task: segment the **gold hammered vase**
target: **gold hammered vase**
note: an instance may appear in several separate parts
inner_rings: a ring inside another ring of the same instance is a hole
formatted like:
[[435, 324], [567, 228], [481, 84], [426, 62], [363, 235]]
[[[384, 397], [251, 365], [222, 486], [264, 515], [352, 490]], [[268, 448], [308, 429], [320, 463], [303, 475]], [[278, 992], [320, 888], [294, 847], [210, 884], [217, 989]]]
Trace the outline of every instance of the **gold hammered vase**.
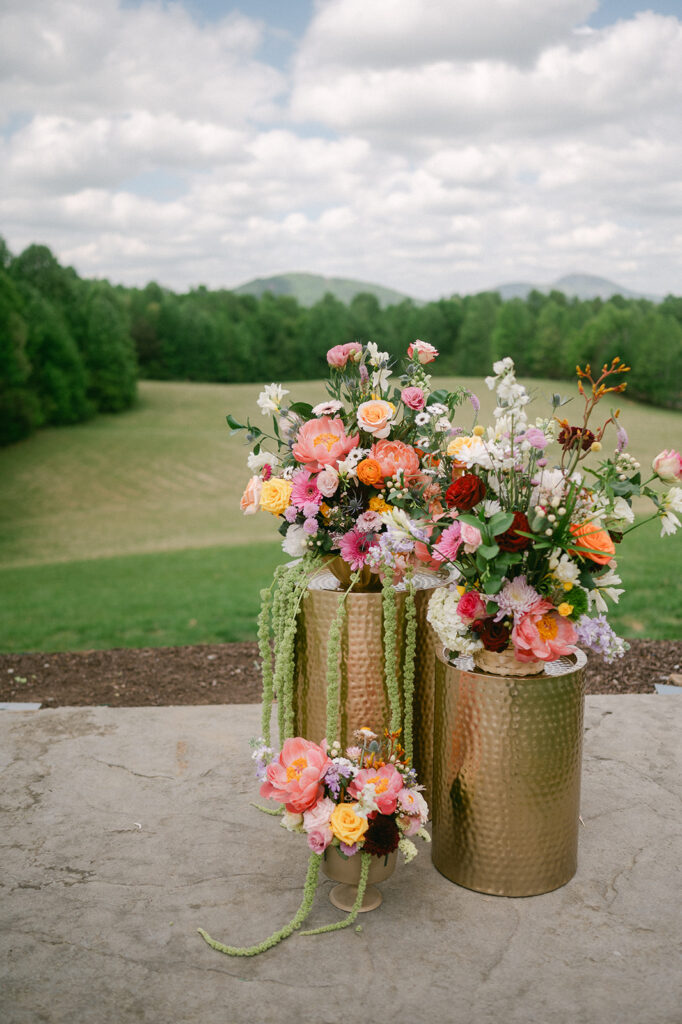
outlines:
[[[329, 893], [330, 902], [339, 909], [350, 911], [355, 903], [363, 858], [357, 853], [349, 858], [342, 856], [337, 848], [330, 845], [325, 851], [322, 866], [323, 873], [329, 878], [339, 883]], [[370, 912], [382, 904], [382, 895], [374, 883], [383, 882], [393, 874], [397, 859], [397, 850], [383, 857], [372, 856], [363, 901], [359, 908], [360, 912]]]
[[586, 657], [582, 653], [560, 660], [559, 674], [509, 677], [488, 672], [459, 670], [437, 654], [435, 698], [434, 769], [432, 807], [433, 830], [432, 859], [437, 869], [451, 881], [479, 892], [514, 897], [537, 895], [565, 885], [577, 871], [577, 860], [584, 696], [583, 669]]
[[[353, 744], [353, 732], [364, 725], [381, 736], [390, 723], [390, 707], [384, 679], [382, 592], [350, 592], [346, 599], [347, 612], [343, 630], [340, 659], [339, 740], [343, 747]], [[326, 735], [326, 687], [328, 638], [331, 625], [336, 615], [339, 597], [343, 589], [327, 566], [312, 579], [302, 603], [296, 641], [296, 663], [294, 687], [295, 734], [317, 742]], [[413, 713], [414, 762], [421, 784], [425, 786], [425, 798], [429, 803], [432, 771], [433, 721], [436, 658], [433, 631], [426, 619], [428, 600], [435, 586], [443, 583], [433, 573], [418, 571], [414, 576], [417, 623]], [[404, 653], [404, 619], [405, 593], [398, 587], [395, 592], [398, 611], [397, 662], [399, 669], [399, 685], [402, 692], [402, 665]]]

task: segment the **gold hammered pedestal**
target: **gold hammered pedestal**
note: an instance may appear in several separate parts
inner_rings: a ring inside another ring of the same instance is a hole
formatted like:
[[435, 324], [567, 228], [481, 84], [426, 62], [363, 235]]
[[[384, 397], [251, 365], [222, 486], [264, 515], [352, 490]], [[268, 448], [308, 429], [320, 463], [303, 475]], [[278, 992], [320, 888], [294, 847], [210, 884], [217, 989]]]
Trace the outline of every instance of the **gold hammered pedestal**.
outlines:
[[435, 867], [452, 882], [480, 892], [511, 897], [538, 895], [561, 887], [575, 875], [577, 863], [584, 696], [583, 669], [586, 659], [580, 651], [536, 675], [509, 677], [479, 670], [460, 671], [437, 654], [436, 677], [432, 814], [433, 824], [432, 856]]
[[[390, 710], [384, 675], [382, 595], [378, 590], [348, 593], [346, 600], [346, 617], [343, 630], [340, 659], [339, 730], [339, 740], [343, 748], [354, 743], [353, 734], [359, 727], [367, 727], [381, 736], [390, 723]], [[318, 743], [325, 736], [327, 702], [326, 687], [328, 635], [337, 611], [339, 596], [345, 588], [329, 569], [325, 568], [312, 579], [302, 605], [296, 639], [296, 663], [294, 689], [295, 734]], [[432, 746], [436, 655], [433, 631], [426, 618], [428, 600], [434, 588], [444, 582], [431, 572], [419, 570], [414, 577], [417, 624], [413, 709], [414, 762], [426, 801], [430, 803], [433, 755]], [[405, 593], [399, 584], [395, 589], [398, 612], [397, 664], [401, 691], [404, 648], [404, 625]]]
[[[335, 846], [329, 846], [325, 852], [321, 870], [329, 878], [339, 883], [331, 889], [329, 896], [330, 902], [337, 908], [348, 912], [353, 908], [356, 898], [361, 869], [362, 859], [358, 853], [349, 858], [343, 857]], [[374, 883], [383, 882], [393, 874], [396, 865], [397, 851], [382, 857], [372, 856], [368, 876], [368, 882], [359, 911], [362, 913], [371, 911], [379, 907], [383, 898], [381, 893]]]

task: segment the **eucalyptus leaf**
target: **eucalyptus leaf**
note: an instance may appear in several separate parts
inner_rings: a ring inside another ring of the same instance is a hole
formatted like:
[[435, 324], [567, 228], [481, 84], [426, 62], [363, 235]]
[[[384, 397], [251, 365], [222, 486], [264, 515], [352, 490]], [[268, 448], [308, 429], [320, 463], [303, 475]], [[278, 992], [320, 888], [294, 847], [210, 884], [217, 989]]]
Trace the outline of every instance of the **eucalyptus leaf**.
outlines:
[[512, 513], [498, 512], [488, 521], [488, 527], [493, 536], [497, 536], [505, 532], [512, 524], [514, 520], [514, 516]]

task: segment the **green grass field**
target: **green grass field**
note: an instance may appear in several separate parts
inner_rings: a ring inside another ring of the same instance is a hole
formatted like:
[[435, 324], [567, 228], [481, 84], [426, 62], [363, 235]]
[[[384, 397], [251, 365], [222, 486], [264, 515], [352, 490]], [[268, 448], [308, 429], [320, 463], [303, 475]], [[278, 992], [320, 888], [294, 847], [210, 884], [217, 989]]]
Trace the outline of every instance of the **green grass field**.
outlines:
[[[243, 518], [237, 503], [248, 475], [245, 448], [239, 437], [230, 438], [224, 415], [261, 417], [255, 405], [260, 386], [141, 382], [139, 406], [126, 414], [103, 417], [76, 427], [47, 430], [0, 453], [0, 651], [78, 649], [208, 642], [254, 638], [259, 591], [282, 556], [274, 523], [266, 513]], [[682, 536], [660, 540], [654, 523], [627, 537], [619, 563], [629, 589], [611, 621], [627, 636], [678, 637], [682, 606]], [[633, 441], [630, 447], [646, 466], [662, 447], [680, 447], [682, 414], [622, 402], [622, 420]], [[544, 398], [554, 390], [569, 394], [570, 385], [533, 381], [537, 414], [545, 412]], [[319, 400], [323, 393], [322, 383], [288, 384], [295, 399]], [[486, 423], [494, 402], [482, 381], [466, 381], [482, 400], [481, 421]], [[471, 425], [468, 403], [457, 419], [464, 427]]]

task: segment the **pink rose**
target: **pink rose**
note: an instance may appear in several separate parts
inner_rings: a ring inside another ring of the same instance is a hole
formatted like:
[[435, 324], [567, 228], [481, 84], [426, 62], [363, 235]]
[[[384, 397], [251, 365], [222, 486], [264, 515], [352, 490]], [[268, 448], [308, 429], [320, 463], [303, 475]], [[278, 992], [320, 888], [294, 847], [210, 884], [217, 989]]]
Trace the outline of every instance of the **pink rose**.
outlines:
[[381, 399], [373, 399], [359, 405], [357, 412], [357, 422], [359, 428], [377, 438], [386, 438], [390, 432], [390, 425], [395, 411], [393, 405]]
[[335, 467], [359, 442], [359, 435], [348, 437], [342, 420], [338, 417], [331, 418], [324, 416], [318, 419], [305, 422], [298, 431], [292, 450], [295, 459], [305, 465], [307, 469], [314, 473], [322, 470], [329, 465]]
[[316, 481], [319, 492], [326, 497], [332, 497], [338, 488], [339, 482], [339, 476], [337, 470], [332, 466], [327, 465], [319, 474]]
[[457, 606], [457, 614], [464, 622], [470, 622], [485, 617], [486, 611], [486, 605], [484, 600], [478, 592], [474, 591], [467, 591], [461, 597]]
[[307, 839], [308, 845], [311, 851], [318, 854], [322, 854], [330, 844], [333, 838], [333, 834], [331, 829], [328, 825], [317, 829], [311, 830], [307, 835]]
[[286, 810], [295, 813], [303, 813], [314, 806], [323, 794], [322, 780], [332, 762], [323, 747], [299, 737], [286, 740], [277, 759], [266, 766], [266, 779], [261, 786], [260, 795], [284, 803]]
[[560, 615], [550, 601], [540, 598], [512, 629], [511, 637], [515, 650], [515, 656], [518, 661], [552, 661], [564, 655], [573, 653], [575, 644], [578, 638], [577, 632], [572, 622]]
[[328, 797], [324, 797], [317, 802], [313, 807], [304, 812], [303, 819], [304, 830], [308, 832], [328, 826], [335, 804], [333, 800]]
[[397, 821], [405, 837], [411, 837], [417, 834], [422, 826], [419, 818], [406, 815], [399, 815]]
[[416, 352], [418, 360], [422, 365], [434, 361], [438, 354], [438, 350], [433, 346], [426, 342], [418, 340], [408, 346], [407, 355], [411, 359]]
[[423, 409], [425, 402], [425, 396], [423, 390], [417, 387], [407, 387], [402, 390], [401, 395], [401, 399], [406, 406], [411, 409], [417, 411]]
[[361, 354], [362, 350], [360, 343], [353, 342], [348, 344], [333, 346], [327, 353], [327, 361], [330, 366], [334, 368], [340, 369], [345, 367], [349, 359], [354, 359]]
[[262, 482], [259, 476], [253, 476], [249, 481], [245, 490], [240, 500], [240, 509], [245, 515], [253, 514], [259, 510]]
[[482, 541], [480, 530], [474, 526], [463, 523], [461, 525], [461, 538], [468, 553], [472, 553], [481, 545]]
[[682, 480], [682, 457], [678, 451], [670, 449], [661, 451], [653, 461], [652, 466], [654, 473], [664, 482], [672, 484]]
[[358, 799], [365, 786], [371, 785], [375, 788], [377, 808], [381, 814], [393, 814], [396, 810], [398, 794], [403, 788], [403, 781], [402, 777], [393, 764], [389, 763], [378, 769], [361, 769], [349, 785], [348, 792], [354, 799]]

